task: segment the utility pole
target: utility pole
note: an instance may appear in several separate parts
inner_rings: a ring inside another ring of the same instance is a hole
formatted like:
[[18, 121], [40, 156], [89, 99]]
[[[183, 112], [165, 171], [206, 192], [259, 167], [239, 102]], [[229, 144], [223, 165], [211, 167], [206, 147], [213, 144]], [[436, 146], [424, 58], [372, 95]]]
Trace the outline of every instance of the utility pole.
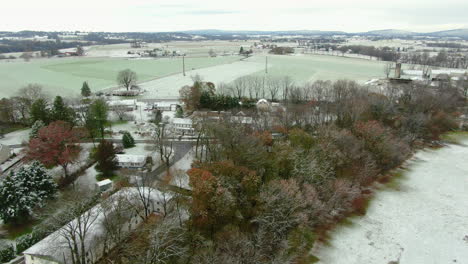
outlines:
[[186, 76], [185, 71], [185, 58], [184, 60], [185, 56], [184, 54], [183, 56], [183, 76]]
[[265, 60], [266, 58], [265, 63], [265, 72], [267, 75], [268, 71], [268, 58], [266, 55]]

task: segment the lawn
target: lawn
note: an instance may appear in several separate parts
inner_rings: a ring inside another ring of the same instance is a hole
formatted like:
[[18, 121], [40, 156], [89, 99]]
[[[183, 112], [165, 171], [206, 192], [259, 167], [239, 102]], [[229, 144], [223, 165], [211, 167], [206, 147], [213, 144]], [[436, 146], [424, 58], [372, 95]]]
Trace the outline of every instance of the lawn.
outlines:
[[[268, 55], [268, 75], [273, 76], [282, 76], [286, 75], [292, 77], [296, 82], [301, 83], [317, 80], [326, 80], [349, 79], [363, 82], [371, 79], [384, 77], [383, 68], [384, 62], [366, 60], [362, 59], [320, 55], [306, 55], [289, 56], [275, 55]], [[249, 61], [261, 63], [265, 63], [265, 56], [256, 56], [249, 59]], [[264, 70], [254, 74], [258, 75], [264, 75]]]
[[[18, 89], [30, 83], [37, 83], [43, 85], [45, 91], [53, 95], [71, 96], [79, 94], [83, 81], [87, 81], [93, 91], [115, 86], [117, 73], [121, 70], [128, 68], [136, 72], [140, 81], [148, 80], [177, 73], [182, 71], [182, 58], [146, 59], [104, 58], [90, 58], [83, 57], [75, 58], [34, 59], [29, 62], [25, 62], [20, 60], [12, 61], [4, 61], [0, 62], [0, 97], [13, 96]], [[229, 63], [239, 60], [237, 56], [228, 57], [202, 58], [187, 58], [185, 62], [186, 64], [186, 69], [196, 69]]]

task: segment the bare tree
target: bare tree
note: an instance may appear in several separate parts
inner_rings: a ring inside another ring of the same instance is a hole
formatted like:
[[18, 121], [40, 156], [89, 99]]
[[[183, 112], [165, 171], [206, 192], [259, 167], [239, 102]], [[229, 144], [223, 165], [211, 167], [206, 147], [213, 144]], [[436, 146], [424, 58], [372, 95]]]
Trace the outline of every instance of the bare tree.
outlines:
[[124, 106], [118, 105], [113, 107], [112, 110], [118, 117], [120, 121], [124, 120], [128, 120], [130, 117], [127, 113], [127, 108]]
[[280, 90], [281, 86], [280, 81], [276, 78], [268, 77], [270, 78], [266, 79], [267, 90], [268, 90], [271, 101], [275, 101]]
[[133, 195], [132, 200], [138, 201], [135, 203], [133, 203], [134, 209], [135, 207], [137, 213], [143, 220], [147, 219], [150, 214], [153, 213], [153, 199], [154, 193], [157, 190], [153, 188], [154, 186], [153, 180], [150, 175], [146, 174], [141, 175], [143, 176], [138, 177], [135, 183], [136, 188], [137, 192]]
[[159, 221], [150, 221], [142, 227], [134, 237], [136, 238], [130, 241], [124, 248], [125, 253], [124, 254], [129, 263], [152, 264], [160, 264], [175, 263], [172, 261], [183, 259], [188, 255], [188, 249], [186, 245], [187, 230], [183, 227], [179, 226], [175, 217], [171, 216]]
[[137, 74], [129, 69], [125, 69], [127, 70], [120, 71], [118, 74], [117, 79], [117, 83], [120, 85], [124, 86], [127, 90], [128, 91], [132, 86], [136, 84], [137, 80]]
[[246, 77], [240, 77], [235, 80], [232, 87], [233, 91], [233, 95], [240, 99], [244, 96], [247, 86], [247, 81]]
[[165, 123], [162, 123], [157, 126], [156, 132], [154, 138], [157, 152], [160, 154], [160, 159], [166, 166], [168, 169], [170, 166], [170, 162], [173, 155], [173, 142], [167, 138], [167, 132], [168, 134], [167, 128]]
[[104, 244], [105, 244], [104, 248], [112, 247], [125, 238], [128, 233], [126, 232], [127, 230], [126, 226], [131, 222], [133, 216], [136, 211], [133, 205], [129, 200], [130, 197], [127, 196], [125, 191], [121, 191], [121, 193], [115, 194], [102, 201], [101, 205], [103, 217], [102, 224], [105, 230]]
[[[84, 264], [89, 263], [88, 259], [92, 259], [92, 244], [89, 236], [92, 235], [92, 230], [98, 223], [98, 219], [101, 212], [101, 206], [96, 206], [90, 209], [90, 200], [84, 199], [78, 199], [70, 202], [65, 211], [60, 214], [54, 216], [48, 220], [57, 224], [58, 231], [56, 233], [58, 237], [54, 242], [61, 245], [58, 245], [55, 249], [51, 244], [51, 250], [58, 250], [61, 248], [65, 248], [67, 252], [67, 256], [73, 264]], [[68, 223], [68, 219], [74, 219]], [[65, 221], [65, 225], [61, 226]], [[66, 258], [64, 254], [62, 258]]]
[[290, 91], [290, 90], [293, 85], [293, 81], [292, 81], [291, 77], [287, 76], [285, 76], [281, 78], [281, 83], [282, 93], [283, 101], [287, 101]]
[[391, 62], [387, 62], [384, 66], [384, 70], [383, 68], [384, 74], [385, 74], [387, 79], [388, 79], [392, 69], [393, 63]]

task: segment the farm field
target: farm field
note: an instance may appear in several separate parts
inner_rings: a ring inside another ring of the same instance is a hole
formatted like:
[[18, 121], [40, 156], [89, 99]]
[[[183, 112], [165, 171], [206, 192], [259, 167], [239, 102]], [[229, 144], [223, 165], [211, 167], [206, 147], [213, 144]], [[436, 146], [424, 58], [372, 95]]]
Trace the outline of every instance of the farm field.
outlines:
[[[268, 55], [268, 75], [277, 76], [282, 76], [286, 75], [292, 77], [298, 84], [318, 80], [327, 80], [348, 79], [355, 80], [361, 83], [371, 79], [385, 77], [383, 72], [384, 62], [366, 60], [362, 59], [332, 56], [307, 54], [307, 55], [286, 56], [276, 55]], [[254, 56], [247, 61], [265, 64], [265, 56]], [[259, 75], [264, 75], [264, 70], [255, 74]]]
[[181, 74], [173, 75], [162, 78], [149, 81], [141, 84], [141, 87], [148, 91], [141, 96], [143, 98], [147, 98], [151, 99], [155, 98], [162, 99], [173, 99], [178, 98], [180, 88], [186, 85], [190, 85], [194, 82], [191, 77], [197, 75], [201, 76], [204, 81], [208, 81], [213, 83], [217, 86], [221, 83], [229, 83], [240, 77], [252, 74], [262, 70], [264, 66], [262, 63], [254, 62], [246, 60], [248, 61], [240, 61], [228, 64], [214, 66], [195, 70], [187, 71], [185, 77]]
[[401, 175], [395, 182], [391, 182], [388, 187], [378, 191], [371, 201], [365, 216], [351, 219], [351, 223], [340, 227], [331, 233], [330, 241], [314, 250], [321, 263], [347, 264], [352, 263], [398, 263], [403, 264], [426, 263], [467, 263], [468, 257], [467, 245], [468, 241], [468, 210], [467, 180], [468, 170], [466, 159], [468, 152], [468, 140], [466, 136], [456, 144], [452, 144], [439, 149], [432, 149], [420, 150], [407, 164]]
[[129, 43], [123, 44], [100, 45], [85, 47], [87, 57], [126, 57], [129, 50], [136, 51], [153, 50], [151, 49], [159, 48], [171, 51], [177, 51], [184, 53], [188, 56], [207, 56], [210, 49], [219, 54], [226, 52], [229, 53], [238, 53], [241, 46], [249, 46], [253, 45], [253, 42], [223, 41], [182, 41], [178, 42], [152, 43], [147, 43], [147, 47], [137, 48], [131, 48]]
[[[74, 58], [35, 59], [29, 62], [19, 61], [0, 61], [0, 97], [4, 97], [14, 95], [17, 90], [26, 85], [32, 83], [36, 83], [42, 85], [45, 91], [54, 95], [71, 96], [78, 95], [83, 81], [88, 81], [92, 90], [95, 91], [110, 87], [115, 86], [117, 73], [121, 70], [129, 68], [137, 73], [140, 82], [149, 80], [160, 77], [182, 72], [182, 58], [146, 59], [102, 58], [93, 58], [82, 57]], [[231, 63], [239, 60], [239, 56], [211, 57], [196, 58], [187, 58], [185, 62], [186, 64], [186, 69], [196, 69], [223, 64]]]

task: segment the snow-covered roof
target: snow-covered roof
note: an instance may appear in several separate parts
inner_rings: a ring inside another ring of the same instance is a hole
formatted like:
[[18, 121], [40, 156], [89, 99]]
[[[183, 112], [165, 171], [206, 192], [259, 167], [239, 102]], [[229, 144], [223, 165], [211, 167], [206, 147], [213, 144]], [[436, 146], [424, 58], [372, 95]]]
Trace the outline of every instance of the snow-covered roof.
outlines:
[[[41, 256], [55, 261], [61, 264], [65, 257], [68, 261], [71, 257], [67, 241], [63, 234], [70, 227], [74, 227], [79, 228], [78, 217], [61, 228], [37, 243], [23, 252], [23, 254], [37, 256]], [[101, 239], [105, 234], [104, 220], [106, 215], [104, 212], [104, 208], [100, 203], [81, 215], [80, 217], [94, 220], [88, 227], [87, 235], [85, 238], [85, 243], [88, 250], [97, 246], [102, 243]], [[123, 197], [135, 208], [141, 208], [142, 201], [138, 198], [140, 193], [147, 193], [153, 203], [162, 200], [163, 194], [158, 190], [147, 187], [129, 187], [122, 189], [105, 200], [117, 203], [117, 199]], [[166, 194], [166, 199], [172, 195]], [[81, 228], [83, 228], [83, 224], [81, 224]], [[109, 199], [118, 198], [113, 200]]]
[[423, 75], [423, 71], [421, 70], [403, 70], [403, 73], [401, 74], [406, 75], [421, 75], [421, 76]]
[[192, 119], [188, 118], [174, 118], [173, 120], [173, 124], [188, 125], [192, 125]]
[[96, 183], [99, 187], [109, 185], [107, 184], [112, 184], [112, 181], [110, 179], [106, 179], [101, 181], [100, 181]]
[[459, 74], [461, 75], [466, 73], [467, 71], [468, 70], [458, 69], [445, 69], [441, 70], [432, 70], [432, 74], [434, 75], [443, 74], [449, 74], [447, 75], [455, 74]]
[[116, 156], [119, 163], [141, 163], [145, 161], [146, 160], [146, 156], [142, 155], [133, 155], [121, 154], [117, 154]]
[[136, 100], [134, 99], [128, 99], [126, 100], [119, 100], [109, 101], [108, 104], [110, 106], [132, 106], [136, 105]]
[[173, 105], [177, 105], [178, 103], [174, 101], [175, 102], [156, 102], [154, 105], [158, 107], [171, 107]]

